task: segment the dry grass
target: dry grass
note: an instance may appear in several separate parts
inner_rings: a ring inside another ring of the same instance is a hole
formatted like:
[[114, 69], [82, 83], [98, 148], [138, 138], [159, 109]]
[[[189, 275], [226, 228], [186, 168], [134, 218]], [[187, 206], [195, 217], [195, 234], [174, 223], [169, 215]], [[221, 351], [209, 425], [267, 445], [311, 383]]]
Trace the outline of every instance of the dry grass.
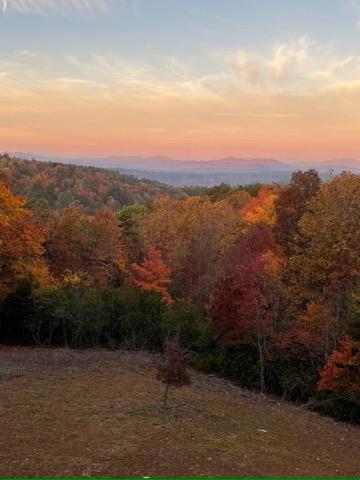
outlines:
[[193, 385], [170, 391], [170, 409], [164, 410], [161, 405], [162, 387], [156, 380], [151, 356], [143, 353], [113, 352], [100, 350], [84, 351], [2, 348], [0, 354], [0, 476], [87, 477], [116, 476], [268, 476], [354, 477], [360, 475], [360, 429], [299, 410], [293, 406], [249, 393], [222, 380], [193, 373]]

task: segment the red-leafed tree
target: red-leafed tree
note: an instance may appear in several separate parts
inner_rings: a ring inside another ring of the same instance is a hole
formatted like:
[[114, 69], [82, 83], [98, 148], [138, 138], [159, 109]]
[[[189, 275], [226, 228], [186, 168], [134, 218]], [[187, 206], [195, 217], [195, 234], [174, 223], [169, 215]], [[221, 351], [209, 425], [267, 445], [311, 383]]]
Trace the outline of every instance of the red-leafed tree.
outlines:
[[278, 252], [270, 229], [262, 223], [256, 226], [240, 241], [231, 254], [228, 260], [229, 265], [225, 277], [219, 285], [213, 300], [211, 311], [214, 324], [215, 339], [224, 347], [237, 346], [242, 344], [253, 345], [257, 349], [260, 369], [259, 373], [261, 390], [265, 390], [264, 370], [268, 344], [272, 336], [277, 303], [276, 298], [275, 278], [271, 263]]
[[152, 245], [150, 245], [147, 251], [145, 259], [141, 264], [132, 264], [131, 267], [132, 275], [131, 282], [142, 290], [159, 293], [165, 302], [169, 304], [172, 303], [172, 299], [169, 293], [168, 288], [171, 282], [171, 271], [162, 260], [160, 252]]
[[164, 405], [166, 408], [168, 391], [169, 387], [180, 387], [191, 383], [190, 375], [187, 369], [187, 361], [183, 351], [177, 341], [172, 341], [168, 340], [165, 345], [165, 350], [163, 355], [157, 366], [158, 373], [157, 374], [157, 379], [161, 381], [165, 386], [164, 401]]
[[327, 362], [320, 373], [320, 380], [318, 384], [318, 391], [327, 391], [342, 395], [346, 395], [356, 401], [360, 401], [360, 342], [357, 342], [349, 337], [345, 337], [340, 344], [340, 348], [329, 356]]

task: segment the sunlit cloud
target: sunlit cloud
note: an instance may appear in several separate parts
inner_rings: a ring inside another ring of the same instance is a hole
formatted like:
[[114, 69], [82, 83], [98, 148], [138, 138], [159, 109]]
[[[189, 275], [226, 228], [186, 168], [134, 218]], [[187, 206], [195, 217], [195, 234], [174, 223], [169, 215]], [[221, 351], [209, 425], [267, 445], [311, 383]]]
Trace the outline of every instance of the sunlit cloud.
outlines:
[[250, 87], [254, 89], [264, 89], [299, 91], [319, 90], [329, 87], [332, 83], [336, 84], [342, 81], [352, 81], [358, 78], [360, 70], [360, 56], [348, 55], [343, 56], [335, 52], [328, 46], [302, 38], [295, 42], [289, 43], [276, 43], [267, 54], [262, 54], [243, 51], [225, 55], [225, 60], [240, 83], [245, 87]]

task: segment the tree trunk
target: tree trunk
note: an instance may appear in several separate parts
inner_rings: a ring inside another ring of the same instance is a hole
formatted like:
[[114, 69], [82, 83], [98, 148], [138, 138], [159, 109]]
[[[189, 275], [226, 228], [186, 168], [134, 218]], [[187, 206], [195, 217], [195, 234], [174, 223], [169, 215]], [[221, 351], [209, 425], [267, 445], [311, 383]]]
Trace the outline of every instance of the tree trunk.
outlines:
[[66, 328], [65, 320], [62, 320], [62, 325], [63, 333], [64, 345], [66, 349], [68, 346], [68, 342]]
[[260, 369], [260, 385], [261, 393], [264, 393], [265, 389], [264, 367], [263, 349], [259, 339], [258, 344], [259, 359]]
[[167, 406], [167, 400], [169, 385], [167, 384], [165, 389], [164, 396], [164, 408], [168, 407]]
[[259, 310], [257, 302], [256, 303], [256, 308], [257, 330], [257, 345], [259, 356], [259, 364], [260, 370], [259, 374], [260, 378], [260, 385], [261, 393], [264, 393], [265, 389], [264, 361], [263, 348], [265, 341], [261, 342], [260, 321], [260, 317]]

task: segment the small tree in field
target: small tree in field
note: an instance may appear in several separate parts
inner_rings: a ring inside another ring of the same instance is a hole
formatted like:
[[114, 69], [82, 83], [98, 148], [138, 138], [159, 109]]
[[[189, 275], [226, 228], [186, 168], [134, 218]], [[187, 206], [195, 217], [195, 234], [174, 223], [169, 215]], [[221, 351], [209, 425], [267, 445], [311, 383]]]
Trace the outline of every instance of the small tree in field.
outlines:
[[157, 366], [158, 371], [157, 375], [157, 379], [161, 381], [165, 385], [164, 400], [164, 407], [167, 407], [167, 400], [168, 390], [170, 386], [179, 387], [190, 384], [191, 382], [190, 376], [187, 370], [187, 362], [183, 351], [177, 341], [171, 341], [167, 340], [165, 346], [165, 350], [161, 360]]

